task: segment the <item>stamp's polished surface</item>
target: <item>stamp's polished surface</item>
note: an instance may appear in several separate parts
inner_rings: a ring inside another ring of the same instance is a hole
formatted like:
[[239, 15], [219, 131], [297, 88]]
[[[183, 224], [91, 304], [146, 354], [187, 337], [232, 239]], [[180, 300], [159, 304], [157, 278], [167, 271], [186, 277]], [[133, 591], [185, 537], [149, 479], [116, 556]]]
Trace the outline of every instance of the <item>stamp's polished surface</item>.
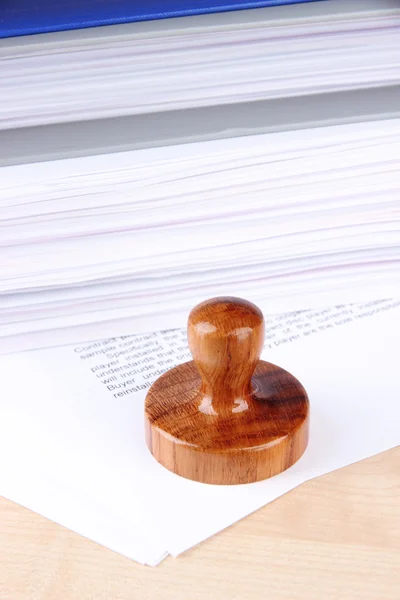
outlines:
[[160, 463], [178, 475], [201, 482], [216, 484], [236, 484], [254, 482], [280, 473], [295, 463], [306, 449], [308, 437], [309, 403], [304, 387], [289, 373], [275, 365], [259, 360], [264, 340], [264, 320], [261, 312], [254, 304], [238, 298], [223, 297], [211, 299], [196, 306], [189, 315], [188, 326], [189, 346], [194, 360], [175, 367], [161, 376], [148, 391], [145, 406], [146, 441], [151, 452]]

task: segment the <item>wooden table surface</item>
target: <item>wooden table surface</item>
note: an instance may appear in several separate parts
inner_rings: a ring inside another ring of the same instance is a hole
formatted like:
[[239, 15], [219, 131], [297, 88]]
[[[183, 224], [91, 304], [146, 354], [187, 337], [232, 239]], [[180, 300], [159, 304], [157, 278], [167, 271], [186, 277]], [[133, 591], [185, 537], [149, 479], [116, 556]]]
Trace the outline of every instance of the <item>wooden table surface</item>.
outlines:
[[156, 568], [141, 566], [4, 499], [0, 499], [0, 600], [195, 600], [199, 599], [216, 600], [359, 600], [400, 600], [400, 447], [305, 484], [183, 555], [177, 559], [169, 558]]

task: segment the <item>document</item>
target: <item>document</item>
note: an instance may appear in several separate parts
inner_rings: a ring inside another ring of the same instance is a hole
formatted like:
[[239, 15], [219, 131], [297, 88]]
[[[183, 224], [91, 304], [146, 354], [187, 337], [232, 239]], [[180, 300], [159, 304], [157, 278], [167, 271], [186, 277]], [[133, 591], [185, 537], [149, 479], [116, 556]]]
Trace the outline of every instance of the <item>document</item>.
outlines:
[[153, 459], [144, 442], [143, 411], [146, 391], [159, 375], [176, 364], [190, 359], [184, 329], [177, 329], [111, 338], [97, 342], [0, 356], [3, 390], [0, 400], [0, 450], [6, 459], [0, 467], [0, 494], [122, 554], [144, 564], [155, 565], [169, 554], [176, 556], [307, 480], [393, 447], [400, 442], [398, 343], [400, 331], [400, 300], [379, 300], [360, 305], [349, 305], [278, 315], [266, 319], [266, 341], [262, 357], [291, 371], [305, 386], [311, 402], [311, 433], [309, 446], [301, 460], [284, 473], [265, 481], [240, 486], [213, 486], [185, 480], [166, 470]]

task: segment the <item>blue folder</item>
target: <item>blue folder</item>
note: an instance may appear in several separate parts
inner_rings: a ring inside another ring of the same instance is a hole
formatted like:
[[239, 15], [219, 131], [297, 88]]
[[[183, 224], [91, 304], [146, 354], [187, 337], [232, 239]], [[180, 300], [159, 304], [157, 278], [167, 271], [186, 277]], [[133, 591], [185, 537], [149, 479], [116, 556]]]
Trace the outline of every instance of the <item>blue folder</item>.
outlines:
[[160, 19], [210, 13], [310, 2], [316, 0], [257, 0], [245, 2], [242, 0], [67, 0], [0, 0], [0, 38], [66, 30], [79, 29], [99, 26]]

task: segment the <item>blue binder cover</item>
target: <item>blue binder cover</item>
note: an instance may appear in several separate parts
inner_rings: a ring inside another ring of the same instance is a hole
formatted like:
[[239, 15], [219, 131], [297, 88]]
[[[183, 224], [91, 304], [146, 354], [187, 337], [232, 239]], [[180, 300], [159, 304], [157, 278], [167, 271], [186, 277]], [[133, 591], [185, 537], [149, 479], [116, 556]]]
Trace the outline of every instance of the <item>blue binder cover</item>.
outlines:
[[222, 12], [263, 7], [311, 2], [316, 0], [252, 0], [247, 1], [239, 0], [0, 0], [0, 38], [91, 27], [185, 16], [208, 13]]

